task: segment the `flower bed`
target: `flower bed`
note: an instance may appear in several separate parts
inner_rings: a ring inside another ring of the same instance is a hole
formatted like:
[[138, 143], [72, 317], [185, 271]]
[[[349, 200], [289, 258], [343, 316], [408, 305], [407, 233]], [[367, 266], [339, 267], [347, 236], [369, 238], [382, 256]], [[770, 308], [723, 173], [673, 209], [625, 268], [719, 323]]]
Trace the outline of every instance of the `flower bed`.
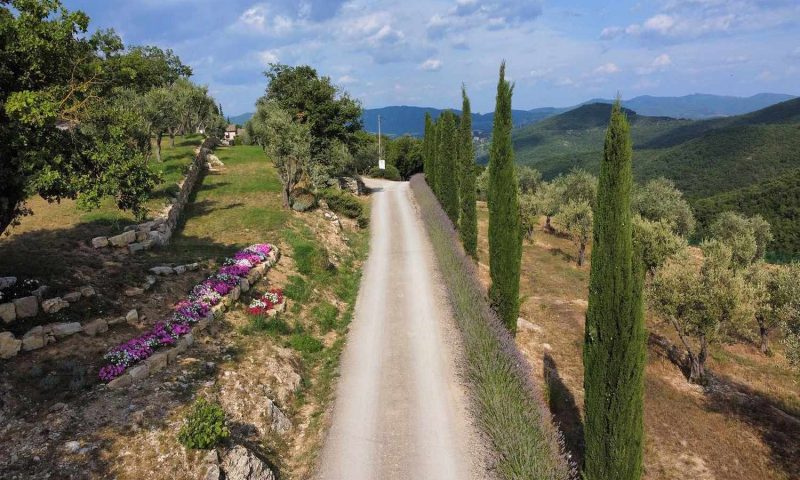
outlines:
[[252, 301], [247, 309], [247, 313], [252, 316], [273, 316], [278, 310], [279, 306], [283, 304], [285, 299], [281, 289], [274, 288], [266, 292], [259, 298]]
[[174, 346], [183, 337], [190, 333], [194, 326], [210, 320], [214, 316], [213, 309], [221, 303], [226, 295], [233, 294], [238, 287], [243, 284], [254, 269], [267, 262], [271, 258], [274, 247], [268, 244], [255, 244], [236, 253], [233, 258], [227, 259], [217, 273], [212, 275], [192, 289], [187, 298], [177, 303], [170, 318], [156, 323], [153, 328], [141, 335], [111, 349], [104, 357], [109, 363], [101, 368], [99, 374], [101, 380], [109, 382], [122, 375], [130, 367], [154, 355], [159, 348]]

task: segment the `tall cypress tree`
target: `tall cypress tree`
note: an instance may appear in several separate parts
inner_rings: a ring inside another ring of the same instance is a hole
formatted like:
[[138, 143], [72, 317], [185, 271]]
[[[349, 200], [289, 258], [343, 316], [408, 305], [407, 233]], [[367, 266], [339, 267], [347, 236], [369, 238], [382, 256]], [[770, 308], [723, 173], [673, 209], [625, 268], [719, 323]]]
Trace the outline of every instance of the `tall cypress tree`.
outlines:
[[430, 185], [431, 177], [431, 158], [432, 124], [431, 115], [426, 111], [425, 118], [425, 123], [422, 149], [423, 153], [423, 170], [426, 180]]
[[587, 480], [640, 480], [642, 472], [643, 436], [643, 376], [646, 351], [642, 287], [644, 275], [638, 256], [633, 253], [631, 201], [632, 173], [632, 149], [629, 126], [618, 99], [613, 108], [605, 140], [604, 155], [601, 164], [596, 208], [594, 216], [593, 239], [588, 308], [585, 325], [584, 365], [585, 413], [585, 462], [584, 475]]
[[433, 122], [431, 132], [432, 135], [430, 148], [431, 150], [431, 179], [429, 185], [438, 198], [439, 196], [439, 189], [438, 176], [439, 168], [440, 146], [441, 114], [440, 117]]
[[440, 188], [440, 200], [443, 208], [451, 220], [456, 224], [458, 223], [459, 208], [458, 191], [458, 178], [459, 166], [457, 162], [458, 138], [456, 124], [456, 117], [454, 113], [448, 110], [441, 116], [441, 137], [439, 163], [439, 170], [437, 174]]
[[466, 93], [465, 86], [462, 85], [462, 114], [459, 133], [459, 146], [460, 180], [459, 184], [460, 190], [460, 204], [459, 231], [462, 243], [467, 254], [477, 259], [477, 232], [475, 170], [474, 152], [473, 148], [471, 114], [470, 101]]
[[518, 203], [518, 188], [514, 162], [514, 156], [511, 138], [512, 125], [511, 102], [514, 87], [505, 79], [505, 61], [500, 68], [489, 162], [489, 190], [488, 195], [489, 225], [490, 274], [492, 282], [489, 292], [490, 300], [499, 317], [511, 332], [515, 332], [519, 309], [519, 286], [522, 240]]

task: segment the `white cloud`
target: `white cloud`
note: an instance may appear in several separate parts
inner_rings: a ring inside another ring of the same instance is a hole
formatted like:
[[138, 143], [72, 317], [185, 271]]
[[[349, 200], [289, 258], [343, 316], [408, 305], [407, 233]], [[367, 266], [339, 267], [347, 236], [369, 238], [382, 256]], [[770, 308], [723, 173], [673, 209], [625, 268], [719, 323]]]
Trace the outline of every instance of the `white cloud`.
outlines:
[[246, 10], [242, 14], [239, 19], [240, 22], [245, 25], [257, 29], [263, 29], [267, 20], [266, 13], [267, 15], [266, 7], [262, 5], [257, 5]]
[[437, 71], [441, 69], [442, 65], [441, 60], [432, 58], [423, 62], [420, 66], [421, 69], [427, 71]]
[[668, 54], [664, 53], [657, 56], [653, 61], [646, 65], [640, 67], [636, 69], [637, 74], [642, 75], [646, 75], [651, 74], [657, 72], [661, 72], [665, 70], [673, 64], [671, 58]]
[[357, 79], [349, 75], [344, 75], [338, 78], [337, 82], [338, 84], [347, 85], [357, 83]]
[[764, 70], [756, 76], [756, 79], [760, 81], [771, 81], [775, 79], [776, 77], [772, 72], [768, 70]]
[[618, 73], [621, 69], [615, 64], [610, 62], [605, 64], [601, 65], [594, 69], [594, 73], [598, 75], [608, 75]]
[[262, 64], [267, 65], [271, 63], [276, 63], [279, 61], [278, 52], [275, 50], [264, 50], [257, 53], [257, 55]]
[[608, 40], [613, 39], [619, 36], [625, 32], [624, 28], [616, 26], [612, 26], [610, 27], [606, 27], [601, 31], [600, 36], [601, 39]]

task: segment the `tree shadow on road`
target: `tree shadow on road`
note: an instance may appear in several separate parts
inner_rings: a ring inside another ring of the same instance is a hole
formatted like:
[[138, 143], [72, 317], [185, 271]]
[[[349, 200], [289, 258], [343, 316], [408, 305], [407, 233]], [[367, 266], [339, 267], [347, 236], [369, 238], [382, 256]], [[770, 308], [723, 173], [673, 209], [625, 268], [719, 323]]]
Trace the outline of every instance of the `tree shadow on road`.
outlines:
[[549, 408], [564, 438], [565, 448], [571, 455], [576, 465], [582, 467], [585, 448], [584, 437], [584, 429], [580, 411], [574, 396], [559, 375], [557, 364], [550, 354], [545, 353], [543, 360], [543, 374], [547, 388]]

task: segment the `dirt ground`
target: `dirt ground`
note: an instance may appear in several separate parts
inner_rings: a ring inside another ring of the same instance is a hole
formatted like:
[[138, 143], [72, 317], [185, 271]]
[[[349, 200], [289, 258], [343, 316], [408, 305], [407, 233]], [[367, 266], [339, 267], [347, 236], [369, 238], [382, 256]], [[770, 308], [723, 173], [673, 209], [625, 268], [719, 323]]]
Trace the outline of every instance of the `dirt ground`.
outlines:
[[[713, 347], [708, 364], [713, 379], [706, 388], [689, 384], [679, 368], [670, 361], [656, 339], [660, 336], [677, 342], [670, 327], [648, 314], [648, 328], [651, 335], [646, 373], [645, 410], [645, 479], [751, 480], [756, 479], [788, 480], [800, 477], [800, 373], [791, 369], [779, 351], [772, 357], [761, 355], [754, 344], [729, 344]], [[546, 385], [551, 410], [563, 433], [570, 451], [580, 464], [583, 448], [582, 436], [583, 386], [582, 350], [589, 267], [578, 268], [575, 261], [576, 247], [567, 239], [548, 233], [540, 226], [535, 233], [534, 240], [524, 244], [521, 283], [521, 316], [532, 325], [518, 332], [517, 344], [537, 373], [535, 381]], [[479, 204], [479, 251], [482, 279], [488, 286], [488, 213], [484, 204]]]

